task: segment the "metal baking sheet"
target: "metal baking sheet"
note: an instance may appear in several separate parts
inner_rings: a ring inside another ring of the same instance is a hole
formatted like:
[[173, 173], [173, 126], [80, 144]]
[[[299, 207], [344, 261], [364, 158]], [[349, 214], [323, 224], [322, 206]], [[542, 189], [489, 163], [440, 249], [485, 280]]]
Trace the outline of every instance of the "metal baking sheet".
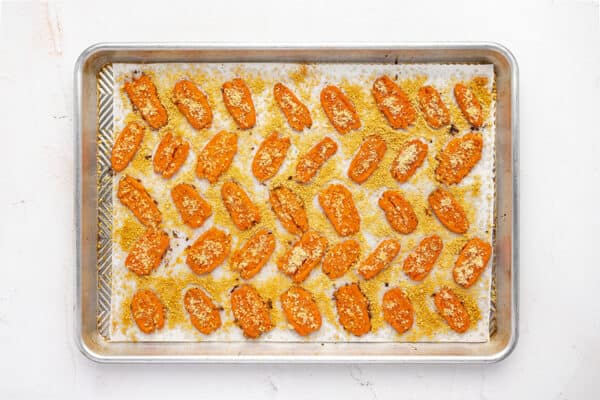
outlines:
[[[421, 361], [457, 362], [476, 361], [496, 361], [508, 354], [516, 342], [516, 254], [513, 247], [516, 233], [516, 187], [515, 183], [516, 145], [517, 72], [514, 58], [504, 49], [494, 44], [453, 44], [449, 45], [383, 45], [360, 47], [331, 45], [314, 48], [279, 46], [269, 48], [246, 46], [223, 47], [210, 45], [195, 46], [171, 45], [97, 45], [85, 51], [79, 59], [76, 71], [77, 150], [81, 156], [78, 167], [78, 200], [83, 200], [78, 215], [79, 251], [77, 287], [77, 330], [80, 347], [85, 354], [98, 361], [312, 361], [392, 362]], [[104, 198], [102, 180], [111, 178], [101, 166], [103, 154], [109, 154], [102, 147], [111, 141], [101, 139], [112, 131], [112, 118], [105, 118], [106, 110], [112, 107], [112, 96], [107, 96], [112, 72], [109, 64], [118, 62], [143, 63], [178, 62], [255, 62], [362, 63], [478, 63], [493, 64], [497, 81], [496, 169], [497, 173], [495, 267], [496, 289], [490, 340], [485, 343], [404, 343], [282, 343], [163, 343], [159, 346], [148, 343], [110, 343], [105, 340], [108, 317], [110, 286], [110, 240], [95, 240], [110, 237], [110, 218], [98, 204]], [[96, 285], [84, 289], [92, 279]], [[91, 107], [99, 106], [99, 115]], [[95, 326], [88, 325], [92, 316]], [[95, 159], [100, 159], [97, 169]], [[96, 224], [92, 222], [95, 214]]]

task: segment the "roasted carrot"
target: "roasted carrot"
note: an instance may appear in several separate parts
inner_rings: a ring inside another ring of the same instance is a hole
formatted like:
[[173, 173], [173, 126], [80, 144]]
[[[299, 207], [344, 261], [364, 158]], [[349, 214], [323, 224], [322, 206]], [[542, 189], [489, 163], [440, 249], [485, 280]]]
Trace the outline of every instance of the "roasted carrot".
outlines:
[[238, 77], [234, 79], [226, 82], [222, 86], [222, 90], [223, 100], [229, 112], [238, 125], [242, 129], [248, 129], [254, 127], [256, 120], [256, 113], [250, 90], [244, 81]]
[[208, 295], [201, 289], [197, 287], [188, 289], [184, 296], [184, 306], [190, 317], [190, 320], [192, 324], [197, 330], [206, 335], [211, 333], [218, 329], [221, 325], [221, 321], [219, 309]]
[[148, 75], [142, 73], [138, 78], [134, 77], [132, 81], [127, 81], [123, 87], [135, 109], [139, 111], [143, 119], [154, 129], [158, 129], [164, 127], [168, 121], [168, 115], [166, 110], [159, 98], [156, 87]]
[[382, 270], [388, 267], [400, 250], [400, 242], [395, 239], [383, 239], [377, 246], [358, 267], [358, 273], [368, 280], [379, 274]]
[[178, 171], [186, 160], [188, 156], [190, 144], [180, 136], [175, 136], [169, 130], [165, 135], [160, 142], [154, 155], [153, 163], [155, 172], [162, 175], [165, 178], [170, 178]]
[[331, 123], [340, 134], [345, 134], [352, 130], [360, 128], [361, 124], [359, 117], [353, 104], [343, 92], [338, 87], [331, 85], [324, 87], [321, 92], [320, 99], [322, 107]]
[[471, 89], [462, 83], [457, 83], [454, 88], [454, 94], [460, 109], [467, 120], [470, 124], [477, 128], [482, 126], [483, 122], [483, 114], [481, 105]]
[[186, 261], [187, 264], [195, 274], [204, 274], [212, 271], [224, 261], [229, 253], [231, 244], [231, 236], [225, 232], [213, 227], [204, 232], [191, 246], [186, 249], [187, 254]]
[[285, 116], [290, 126], [297, 131], [302, 131], [306, 128], [310, 128], [312, 124], [312, 119], [308, 109], [295, 95], [288, 87], [280, 83], [276, 83], [274, 86], [274, 97], [279, 107]]
[[264, 229], [260, 229], [249, 239], [246, 242], [241, 248], [234, 252], [231, 258], [231, 266], [234, 271], [238, 271], [243, 279], [249, 279], [258, 273], [270, 258], [275, 248], [275, 238], [271, 231]]
[[367, 333], [371, 330], [371, 326], [369, 308], [369, 302], [357, 283], [352, 283], [341, 287], [336, 290], [334, 295], [340, 323], [346, 330], [356, 336], [361, 336]]
[[145, 131], [145, 127], [139, 122], [133, 121], [128, 123], [125, 127], [119, 134], [115, 140], [111, 154], [111, 163], [112, 167], [115, 172], [120, 172], [126, 168], [135, 155], [139, 148], [144, 137]]
[[212, 138], [198, 154], [198, 158], [196, 170], [197, 177], [201, 179], [206, 178], [210, 183], [214, 183], [230, 166], [237, 151], [237, 135], [226, 131], [221, 131]]
[[148, 228], [145, 232], [135, 243], [131, 249], [125, 261], [125, 266], [138, 275], [148, 275], [159, 266], [165, 254], [169, 247], [169, 236], [163, 231], [153, 228]]
[[443, 245], [442, 239], [438, 235], [434, 234], [423, 239], [411, 254], [408, 255], [403, 264], [403, 270], [412, 280], [419, 281], [423, 280], [430, 272], [442, 251]]
[[318, 200], [327, 217], [336, 231], [341, 236], [348, 236], [357, 233], [360, 228], [360, 217], [356, 208], [350, 192], [347, 188], [339, 184], [332, 184], [321, 191], [318, 196]]
[[390, 170], [391, 174], [398, 182], [403, 183], [407, 181], [423, 163], [426, 157], [428, 150], [428, 145], [420, 140], [418, 139], [413, 139], [403, 144], [396, 157], [393, 161]]
[[452, 290], [448, 288], [443, 288], [434, 295], [434, 302], [438, 312], [453, 330], [460, 333], [467, 331], [470, 325], [470, 317], [465, 307], [460, 300]]
[[273, 210], [283, 226], [292, 234], [301, 234], [309, 229], [307, 216], [304, 204], [300, 197], [290, 189], [284, 186], [279, 186], [272, 189], [271, 188], [269, 200]]
[[436, 178], [441, 182], [447, 184], [455, 184], [460, 182], [473, 168], [481, 158], [483, 143], [482, 135], [479, 133], [469, 133], [464, 136], [452, 139], [440, 153], [437, 158], [439, 163], [436, 169]]
[[387, 322], [400, 334], [404, 333], [412, 327], [414, 320], [414, 309], [410, 300], [404, 291], [400, 288], [392, 288], [384, 294], [382, 305], [384, 320]]
[[221, 196], [224, 204], [234, 224], [241, 230], [246, 230], [250, 228], [261, 221], [260, 213], [258, 208], [250, 199], [240, 185], [234, 182], [225, 182], [222, 187], [221, 192]]
[[261, 143], [254, 157], [252, 164], [252, 172], [257, 179], [262, 182], [275, 176], [285, 159], [286, 155], [291, 143], [289, 137], [280, 137], [277, 132], [273, 132]]
[[392, 127], [396, 129], [405, 129], [415, 121], [416, 117], [416, 112], [408, 97], [400, 87], [393, 81], [389, 77], [384, 75], [376, 79], [372, 88], [372, 92], [379, 109], [385, 116]]
[[131, 302], [131, 310], [133, 318], [136, 324], [141, 331], [147, 334], [162, 329], [164, 325], [165, 315], [164, 306], [156, 294], [152, 290], [144, 289], [139, 289], [133, 296]]
[[176, 83], [173, 90], [172, 100], [179, 110], [186, 118], [192, 127], [196, 129], [201, 129], [208, 128], [212, 122], [212, 112], [207, 97], [193, 82], [184, 79]]
[[200, 228], [212, 213], [212, 209], [209, 203], [202, 198], [193, 185], [185, 183], [181, 183], [174, 186], [171, 190], [171, 196], [180, 215], [181, 215], [183, 222], [192, 228]]
[[428, 197], [429, 204], [438, 219], [446, 228], [455, 233], [462, 234], [467, 232], [469, 228], [469, 222], [463, 208], [450, 192], [440, 188], [438, 188], [431, 193]]
[[322, 271], [331, 279], [335, 279], [344, 275], [358, 260], [360, 256], [360, 245], [356, 240], [350, 239], [339, 243], [332, 247], [326, 254], [323, 260]]
[[421, 111], [425, 119], [430, 126], [435, 129], [438, 129], [447, 125], [450, 123], [450, 114], [447, 107], [442, 100], [439, 92], [432, 86], [422, 86], [418, 92], [418, 100]]
[[325, 253], [328, 242], [326, 238], [313, 231], [308, 231], [301, 236], [300, 240], [295, 243], [277, 262], [279, 269], [298, 283], [304, 281], [315, 267], [319, 264]]
[[460, 252], [453, 269], [453, 276], [456, 283], [466, 288], [472, 286], [477, 280], [488, 264], [492, 252], [492, 248], [490, 244], [478, 238], [473, 238], [467, 242]]
[[387, 220], [393, 229], [398, 232], [404, 234], [408, 234], [413, 232], [417, 228], [418, 220], [411, 204], [404, 197], [400, 191], [392, 190], [387, 190], [382, 195], [378, 203], [384, 212]]
[[348, 171], [348, 177], [358, 184], [362, 183], [368, 179], [377, 168], [383, 157], [387, 148], [386, 142], [378, 135], [371, 135], [366, 137], [350, 164]]
[[126, 175], [119, 181], [117, 195], [122, 204], [129, 208], [136, 217], [143, 225], [150, 227], [157, 227], [161, 222], [162, 216], [157, 207], [155, 202], [145, 189], [141, 182], [130, 176]]
[[302, 336], [306, 336], [311, 333], [320, 329], [322, 321], [321, 315], [316, 302], [311, 293], [299, 286], [293, 286], [282, 294], [280, 298], [283, 310], [287, 320], [298, 334]]
[[327, 160], [337, 152], [337, 143], [328, 137], [325, 137], [305, 154], [300, 157], [296, 169], [296, 181], [303, 183], [307, 183], [312, 179]]
[[243, 331], [245, 336], [253, 339], [258, 337], [262, 334], [271, 330], [274, 326], [271, 320], [269, 305], [265, 302], [258, 292], [253, 286], [246, 284], [242, 284], [234, 289], [231, 293], [231, 307], [236, 323]]

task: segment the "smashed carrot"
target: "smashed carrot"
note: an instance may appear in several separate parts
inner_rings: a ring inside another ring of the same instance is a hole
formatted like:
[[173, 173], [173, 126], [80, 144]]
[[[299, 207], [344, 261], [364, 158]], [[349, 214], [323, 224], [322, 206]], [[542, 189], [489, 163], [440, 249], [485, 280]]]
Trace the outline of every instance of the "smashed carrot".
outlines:
[[154, 129], [158, 129], [164, 127], [168, 121], [168, 115], [166, 110], [159, 98], [156, 87], [148, 75], [142, 73], [139, 77], [125, 83], [124, 88], [135, 109], [139, 111], [143, 119]]
[[387, 148], [386, 143], [380, 135], [371, 135], [366, 137], [350, 164], [348, 171], [348, 177], [358, 184], [362, 183], [368, 179], [377, 168], [383, 157]]
[[426, 157], [428, 150], [428, 145], [420, 140], [418, 139], [413, 139], [403, 144], [398, 153], [391, 166], [390, 171], [395, 180], [401, 183], [405, 183], [416, 171], [423, 163]]
[[361, 336], [367, 333], [371, 330], [371, 326], [368, 300], [361, 290], [357, 283], [352, 283], [344, 286], [337, 289], [334, 294], [340, 324], [349, 332], [356, 336]]
[[295, 95], [288, 87], [280, 83], [276, 83], [274, 86], [274, 97], [279, 107], [285, 116], [290, 126], [297, 131], [302, 131], [306, 128], [310, 128], [312, 124], [312, 119], [308, 109]]
[[405, 92], [393, 81], [389, 77], [384, 75], [375, 80], [372, 89], [373, 96], [379, 109], [387, 119], [390, 125], [395, 129], [405, 129], [415, 121], [416, 117], [416, 112]]
[[327, 160], [337, 152], [338, 144], [329, 137], [325, 137], [305, 154], [300, 157], [296, 169], [296, 181], [303, 183], [307, 183], [312, 179]]
[[145, 131], [145, 127], [139, 122], [133, 121], [128, 123], [125, 127], [119, 134], [115, 140], [111, 154], [111, 163], [112, 167], [115, 172], [120, 172], [126, 168], [135, 155], [139, 148], [144, 137]]
[[230, 166], [237, 151], [237, 135], [226, 131], [221, 131], [212, 137], [202, 150], [198, 153], [196, 171], [197, 177], [201, 179], [206, 178], [210, 183], [214, 183]]
[[171, 190], [171, 196], [180, 215], [184, 223], [192, 228], [200, 228], [212, 213], [212, 209], [209, 203], [202, 198], [193, 185], [185, 183], [181, 183], [174, 186]]
[[460, 300], [452, 290], [446, 287], [434, 294], [434, 302], [438, 312], [453, 330], [460, 333], [467, 331], [470, 325], [470, 317], [465, 307]]
[[417, 228], [418, 220], [413, 208], [409, 201], [406, 200], [400, 191], [392, 190], [387, 190], [382, 195], [378, 203], [380, 207], [384, 211], [386, 218], [393, 229], [402, 234], [408, 234], [413, 232]]
[[256, 120], [256, 114], [254, 105], [250, 91], [243, 79], [236, 78], [226, 82], [222, 86], [222, 94], [225, 105], [231, 115], [241, 129], [248, 129], [254, 127]]
[[169, 130], [165, 135], [160, 142], [154, 155], [153, 164], [155, 172], [162, 175], [165, 178], [170, 178], [178, 171], [188, 157], [189, 150], [190, 146], [188, 142], [184, 140], [181, 136], [175, 136]]
[[188, 121], [195, 129], [203, 129], [209, 127], [212, 122], [212, 111], [206, 96], [193, 82], [184, 79], [176, 83], [174, 87], [172, 96], [173, 102]]
[[454, 88], [454, 94], [460, 109], [467, 120], [471, 125], [477, 128], [481, 127], [483, 123], [483, 114], [481, 105], [477, 98], [469, 87], [461, 83], [457, 83]]
[[250, 199], [240, 185], [234, 182], [225, 182], [221, 189], [221, 196], [224, 204], [234, 224], [241, 230], [246, 230], [261, 221], [260, 213], [258, 208]]
[[353, 104], [343, 92], [337, 87], [332, 85], [328, 85], [321, 91], [320, 100], [323, 108], [329, 120], [336, 130], [341, 134], [345, 134], [352, 130], [360, 128], [361, 124], [359, 117]]
[[346, 236], [358, 233], [360, 226], [360, 217], [356, 208], [350, 192], [347, 188], [339, 184], [332, 184], [321, 191], [318, 196], [318, 200], [326, 215], [336, 231], [341, 236]]
[[260, 229], [249, 239], [246, 242], [241, 248], [234, 252], [231, 258], [231, 266], [233, 270], [238, 271], [243, 279], [249, 279], [258, 273], [270, 258], [275, 248], [275, 239], [273, 233], [266, 229]]
[[360, 245], [357, 240], [350, 239], [339, 243], [332, 247], [326, 254], [323, 260], [322, 271], [331, 279], [335, 279], [344, 275], [358, 260], [360, 256]]
[[302, 235], [300, 239], [288, 250], [284, 256], [278, 259], [277, 264], [279, 269], [287, 275], [291, 277], [297, 283], [304, 281], [315, 267], [319, 264], [325, 253], [328, 242], [326, 238], [313, 231], [308, 231]]
[[165, 312], [163, 304], [158, 297], [152, 290], [144, 289], [140, 289], [133, 295], [130, 306], [132, 315], [135, 322], [139, 329], [144, 333], [148, 334], [163, 328], [165, 317]]
[[435, 129], [438, 129], [447, 125], [450, 123], [450, 114], [448, 109], [442, 100], [439, 92], [432, 86], [422, 86], [418, 92], [418, 100], [421, 111], [425, 119], [430, 126]]
[[478, 238], [473, 238], [467, 242], [461, 250], [453, 268], [453, 277], [456, 283], [466, 288], [472, 286], [477, 280], [486, 267], [491, 256], [492, 248], [490, 244]]
[[400, 334], [401, 334], [409, 330], [412, 326], [414, 322], [414, 309], [410, 300], [402, 288], [392, 288], [384, 294], [382, 305], [384, 320], [388, 323]]
[[134, 244], [126, 258], [125, 263], [126, 267], [138, 275], [148, 275], [159, 266], [165, 254], [169, 247], [170, 240], [168, 235], [161, 230], [153, 228], [148, 228], [144, 233]]
[[223, 262], [229, 253], [231, 244], [231, 236], [223, 231], [213, 227], [204, 232], [191, 246], [186, 249], [187, 253], [186, 262], [195, 274], [204, 274], [212, 271]]
[[453, 195], [444, 189], [438, 188], [431, 193], [428, 197], [428, 201], [430, 206], [440, 222], [448, 229], [453, 232], [459, 234], [466, 233], [469, 228], [469, 222], [463, 208]]
[[282, 307], [287, 320], [298, 334], [302, 336], [306, 336], [311, 333], [320, 329], [322, 321], [322, 318], [316, 302], [311, 293], [299, 286], [293, 286], [280, 296]]
[[130, 209], [139, 221], [144, 225], [150, 227], [156, 227], [161, 223], [162, 217], [161, 213], [158, 209], [156, 203], [148, 193], [140, 181], [128, 175], [126, 175], [119, 181], [117, 195], [121, 203]]
[[388, 267], [400, 250], [400, 242], [395, 239], [383, 239], [376, 247], [358, 267], [358, 273], [368, 280], [379, 274], [382, 270]]
[[284, 186], [279, 186], [271, 189], [270, 193], [269, 202], [270, 202], [273, 210], [279, 220], [286, 230], [293, 234], [301, 234], [307, 231], [309, 227], [306, 210], [302, 199], [290, 189]]
[[255, 288], [248, 284], [243, 284], [235, 288], [231, 293], [231, 308], [237, 325], [242, 329], [245, 336], [253, 339], [258, 337], [262, 334], [271, 330], [274, 326], [271, 320], [270, 311], [270, 306], [263, 299]]
[[438, 235], [434, 234], [423, 239], [418, 245], [413, 252], [408, 255], [403, 264], [403, 270], [412, 280], [419, 281], [423, 280], [430, 272], [442, 251], [443, 245], [442, 239]]
[[473, 168], [481, 158], [483, 143], [482, 135], [479, 133], [469, 133], [461, 137], [453, 138], [440, 153], [437, 158], [439, 163], [436, 169], [436, 178], [441, 182], [447, 184], [455, 184], [460, 182]]
[[271, 178], [276, 174], [283, 163], [291, 143], [289, 137], [280, 137], [277, 132], [273, 132], [261, 143], [254, 157], [252, 164], [252, 171], [255, 177], [261, 182]]
[[201, 289], [197, 287], [188, 289], [184, 296], [184, 306], [190, 317], [190, 320], [192, 324], [197, 330], [206, 335], [211, 333], [218, 329], [221, 325], [221, 321], [219, 309], [208, 295]]

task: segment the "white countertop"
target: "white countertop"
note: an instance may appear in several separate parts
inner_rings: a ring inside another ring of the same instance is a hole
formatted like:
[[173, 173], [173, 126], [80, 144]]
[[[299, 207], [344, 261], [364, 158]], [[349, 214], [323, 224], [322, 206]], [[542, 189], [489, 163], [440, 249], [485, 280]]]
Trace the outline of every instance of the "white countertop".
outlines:
[[[280, 0], [262, 8], [262, 1], [249, 1], [236, 6], [217, 1], [175, 4], [172, 0], [157, 8], [140, 1], [137, 7], [125, 7], [125, 1], [108, 8], [103, 0], [86, 4], [22, 2], [3, 2], [0, 11], [0, 149], [0, 249], [4, 257], [0, 269], [0, 398], [124, 398], [144, 394], [146, 399], [165, 399], [172, 395], [201, 398], [343, 398], [546, 399], [600, 399], [600, 262], [597, 253], [600, 225], [600, 132], [597, 121], [600, 110], [600, 14], [598, 0], [502, 1], [494, 5], [479, 1], [393, 1], [388, 4], [372, 0], [352, 5], [350, 1], [285, 2]], [[304, 366], [98, 365], [84, 358], [75, 347], [73, 336], [74, 213], [73, 106], [72, 82], [74, 61], [82, 50], [93, 43], [105, 41], [204, 41], [284, 42], [486, 40], [500, 42], [513, 51], [520, 65], [521, 141], [521, 258], [520, 341], [514, 353], [504, 362], [487, 366]]]

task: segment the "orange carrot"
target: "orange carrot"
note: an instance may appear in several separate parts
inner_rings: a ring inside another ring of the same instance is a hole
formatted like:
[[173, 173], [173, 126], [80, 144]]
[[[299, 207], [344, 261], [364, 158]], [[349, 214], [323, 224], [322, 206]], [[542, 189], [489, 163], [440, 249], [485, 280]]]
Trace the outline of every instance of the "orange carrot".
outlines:
[[433, 86], [422, 86], [418, 92], [418, 100], [421, 111], [425, 119], [430, 126], [435, 129], [438, 129], [447, 125], [450, 123], [450, 114], [439, 93]]
[[358, 184], [362, 183], [368, 179], [377, 168], [383, 157], [387, 148], [386, 142], [378, 135], [371, 135], [366, 137], [350, 164], [348, 171], [348, 177]]
[[166, 178], [172, 177], [181, 167], [187, 158], [189, 151], [190, 144], [180, 136], [175, 136], [169, 131], [164, 136], [158, 146], [153, 159], [154, 171]]
[[437, 158], [439, 163], [436, 169], [436, 178], [441, 182], [447, 184], [455, 184], [460, 182], [473, 168], [481, 158], [483, 143], [482, 135], [479, 133], [469, 133], [464, 136], [452, 139], [440, 153]]
[[384, 75], [376, 79], [372, 88], [372, 92], [379, 109], [385, 116], [391, 126], [395, 129], [405, 129], [415, 121], [416, 117], [416, 112], [408, 97], [397, 84], [388, 77]]
[[120, 172], [126, 168], [135, 155], [139, 148], [144, 137], [145, 131], [145, 127], [139, 122], [134, 121], [128, 123], [115, 140], [111, 155], [111, 163], [112, 167], [115, 172]]
[[470, 318], [466, 309], [454, 292], [448, 288], [442, 288], [438, 293], [434, 294], [434, 302], [438, 312], [446, 321], [452, 330], [461, 333], [467, 331], [470, 325]]
[[372, 278], [378, 274], [384, 269], [389, 266], [400, 250], [400, 242], [395, 239], [383, 239], [377, 246], [359, 266], [357, 271], [367, 280]]
[[224, 204], [234, 224], [241, 230], [246, 230], [250, 228], [261, 221], [260, 213], [258, 208], [250, 199], [241, 186], [234, 182], [225, 182], [222, 187], [221, 192], [221, 196]]
[[331, 279], [335, 279], [344, 275], [358, 260], [360, 256], [360, 244], [355, 240], [351, 239], [339, 243], [334, 246], [328, 251], [323, 260], [322, 270]]
[[197, 287], [188, 289], [184, 296], [184, 307], [189, 314], [191, 323], [197, 330], [206, 335], [211, 333], [218, 329], [221, 325], [221, 321], [219, 309], [213, 302], [211, 298], [201, 289]]
[[158, 129], [164, 127], [168, 121], [168, 115], [166, 110], [159, 99], [156, 87], [148, 75], [142, 73], [139, 78], [126, 82], [124, 88], [135, 109], [139, 111], [143, 119], [154, 129]]
[[492, 248], [490, 244], [478, 238], [473, 238], [467, 242], [460, 252], [453, 269], [453, 276], [456, 283], [466, 288], [472, 286], [476, 281], [484, 270], [488, 263], [492, 252]]
[[315, 267], [319, 264], [325, 253], [327, 245], [327, 239], [314, 232], [310, 231], [303, 234], [299, 240], [277, 262], [279, 269], [298, 283], [304, 281]]
[[202, 198], [193, 185], [185, 183], [180, 183], [173, 187], [171, 191], [171, 196], [180, 215], [181, 215], [183, 222], [192, 228], [198, 228], [202, 226], [204, 222], [208, 219], [212, 212], [211, 206]]
[[429, 195], [428, 200], [430, 206], [439, 220], [446, 228], [455, 233], [462, 234], [467, 232], [469, 228], [469, 223], [465, 211], [457, 200], [446, 190], [438, 188]]
[[169, 246], [169, 236], [163, 231], [153, 228], [148, 228], [145, 232], [135, 243], [127, 256], [125, 262], [125, 266], [138, 275], [148, 275], [159, 266]]
[[399, 288], [392, 288], [384, 294], [382, 306], [384, 319], [387, 322], [400, 334], [404, 333], [412, 327], [414, 320], [414, 309], [410, 300], [404, 291]]
[[225, 232], [213, 227], [204, 232], [191, 246], [186, 249], [187, 253], [186, 262], [193, 272], [200, 275], [210, 272], [222, 263], [226, 258], [230, 250], [231, 242], [231, 236]]
[[408, 234], [413, 232], [417, 228], [418, 220], [411, 204], [404, 197], [400, 191], [392, 190], [387, 190], [382, 195], [378, 202], [385, 214], [386, 218], [393, 229], [402, 234]]
[[392, 164], [390, 171], [392, 175], [398, 182], [403, 183], [407, 181], [423, 163], [426, 157], [428, 150], [428, 145], [420, 140], [418, 139], [413, 139], [403, 144]]
[[283, 163], [291, 143], [289, 137], [279, 137], [278, 132], [273, 132], [262, 142], [254, 157], [252, 164], [252, 171], [255, 177], [261, 182], [271, 178], [276, 174]]
[[293, 286], [282, 294], [280, 298], [283, 310], [287, 320], [298, 334], [302, 336], [306, 336], [311, 333], [320, 329], [322, 321], [321, 315], [317, 305], [311, 293], [299, 286]]
[[131, 303], [131, 310], [133, 318], [136, 324], [141, 331], [147, 334], [152, 333], [153, 331], [162, 329], [164, 325], [165, 315], [164, 307], [158, 296], [153, 291], [146, 289], [139, 289], [133, 296]]
[[296, 169], [296, 181], [303, 183], [307, 183], [312, 179], [327, 160], [337, 152], [337, 143], [328, 137], [325, 137], [305, 154], [300, 157]]
[[212, 122], [212, 112], [207, 97], [193, 82], [184, 79], [176, 83], [173, 90], [173, 102], [188, 121], [195, 129], [201, 129], [208, 128]]
[[256, 114], [254, 105], [249, 88], [243, 80], [239, 78], [238, 78], [225, 82], [222, 86], [222, 94], [225, 105], [231, 115], [241, 129], [248, 129], [254, 127], [256, 120]]
[[127, 175], [126, 175], [119, 181], [117, 195], [121, 203], [130, 209], [139, 221], [144, 225], [150, 227], [157, 227], [161, 222], [162, 216], [157, 207], [155, 202], [147, 192], [141, 182]]
[[358, 283], [352, 283], [341, 287], [336, 290], [334, 295], [340, 323], [349, 332], [356, 336], [361, 336], [367, 333], [371, 330], [371, 326], [369, 308], [369, 303], [367, 299], [360, 289]]
[[279, 107], [284, 114], [290, 126], [297, 131], [302, 131], [306, 128], [310, 128], [312, 124], [312, 119], [308, 109], [295, 95], [288, 87], [280, 83], [276, 83], [274, 87], [274, 96]]
[[471, 89], [461, 83], [455, 84], [454, 93], [455, 97], [460, 109], [467, 120], [470, 124], [477, 128], [482, 126], [483, 122], [483, 114], [481, 105]]
[[405, 260], [403, 266], [404, 271], [412, 280], [419, 281], [423, 280], [430, 272], [438, 258], [443, 248], [443, 243], [441, 239], [438, 235], [434, 234], [423, 239], [416, 248]]
[[221, 131], [212, 138], [198, 154], [198, 158], [196, 170], [197, 177], [201, 179], [206, 178], [210, 183], [214, 183], [230, 166], [237, 151], [237, 135], [226, 131]]
[[341, 134], [345, 134], [352, 130], [360, 128], [361, 124], [359, 117], [353, 104], [339, 88], [330, 84], [321, 90], [320, 100], [323, 108], [329, 120], [336, 130]]
[[269, 200], [273, 210], [283, 226], [292, 234], [301, 234], [309, 229], [307, 216], [304, 204], [300, 197], [289, 188], [283, 186], [279, 186], [272, 189], [271, 188]]
[[246, 284], [242, 284], [234, 289], [231, 293], [231, 307], [236, 323], [243, 331], [245, 336], [253, 339], [258, 337], [262, 334], [271, 330], [274, 326], [271, 320], [270, 311], [270, 307], [263, 299], [258, 292], [253, 286]]
[[318, 200], [326, 215], [336, 231], [341, 236], [346, 236], [358, 233], [360, 226], [360, 217], [356, 208], [350, 192], [347, 188], [339, 184], [332, 184], [321, 191], [318, 196]]
[[270, 258], [275, 248], [275, 238], [271, 231], [264, 229], [260, 229], [249, 239], [246, 242], [241, 248], [234, 252], [231, 258], [231, 265], [233, 270], [238, 271], [243, 279], [249, 279], [258, 273]]

